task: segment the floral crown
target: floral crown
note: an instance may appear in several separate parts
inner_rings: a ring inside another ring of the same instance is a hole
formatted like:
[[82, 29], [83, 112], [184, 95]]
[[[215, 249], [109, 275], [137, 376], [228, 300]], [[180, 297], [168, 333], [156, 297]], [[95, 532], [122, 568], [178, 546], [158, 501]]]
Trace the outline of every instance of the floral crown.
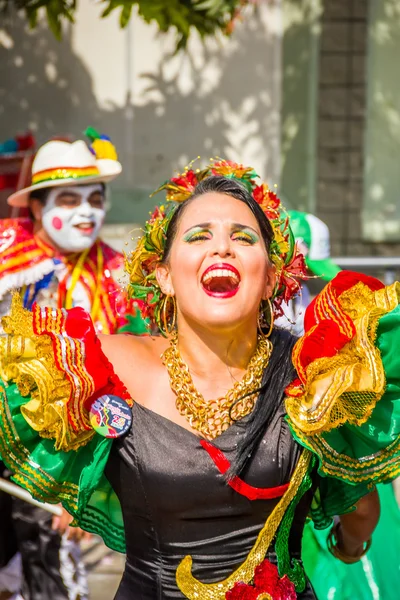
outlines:
[[245, 186], [262, 209], [271, 224], [274, 234], [269, 249], [270, 259], [275, 266], [277, 278], [276, 285], [271, 299], [275, 317], [283, 315], [281, 305], [283, 301], [287, 302], [301, 290], [300, 280], [306, 279], [306, 269], [303, 254], [299, 251], [289, 224], [289, 220], [283, 211], [279, 197], [264, 183], [257, 183], [258, 175], [252, 168], [226, 160], [215, 160], [203, 169], [194, 169], [190, 166], [185, 168], [184, 173], [167, 181], [151, 195], [166, 190], [166, 203], [157, 207], [146, 224], [135, 249], [126, 258], [125, 266], [130, 280], [128, 291], [130, 297], [135, 300], [143, 318], [147, 319], [152, 327], [156, 326], [163, 334], [163, 312], [166, 308], [166, 296], [160, 289], [155, 274], [157, 265], [162, 262], [168, 226], [177, 206], [191, 197], [198, 183], [211, 176], [217, 175], [237, 180]]

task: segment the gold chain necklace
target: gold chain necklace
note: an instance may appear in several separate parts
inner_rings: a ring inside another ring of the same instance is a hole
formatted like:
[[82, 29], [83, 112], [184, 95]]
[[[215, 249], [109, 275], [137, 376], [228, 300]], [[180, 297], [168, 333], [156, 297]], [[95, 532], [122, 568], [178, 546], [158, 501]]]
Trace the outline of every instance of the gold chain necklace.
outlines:
[[271, 356], [272, 348], [271, 342], [264, 336], [259, 335], [256, 349], [249, 363], [244, 377], [233, 386], [224, 396], [214, 400], [208, 401], [196, 390], [188, 367], [181, 357], [177, 345], [177, 336], [173, 335], [170, 340], [170, 346], [164, 352], [161, 357], [169, 375], [171, 388], [176, 395], [176, 406], [181, 415], [187, 419], [193, 429], [198, 430], [206, 439], [214, 439], [224, 431], [234, 422], [249, 414], [253, 410], [257, 395], [257, 390], [261, 387], [262, 376]]

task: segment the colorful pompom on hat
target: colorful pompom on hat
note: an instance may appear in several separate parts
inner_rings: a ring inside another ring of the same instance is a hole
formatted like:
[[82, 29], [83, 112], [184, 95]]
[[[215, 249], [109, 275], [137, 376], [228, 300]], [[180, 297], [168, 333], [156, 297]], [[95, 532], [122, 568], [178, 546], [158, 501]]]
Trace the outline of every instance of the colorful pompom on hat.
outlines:
[[85, 133], [92, 142], [90, 147], [82, 140], [71, 142], [57, 140], [49, 141], [39, 148], [32, 165], [32, 185], [13, 193], [8, 199], [8, 204], [17, 207], [26, 207], [31, 192], [37, 189], [62, 186], [88, 184], [100, 182], [105, 183], [111, 181], [121, 173], [122, 167], [118, 161], [116, 150], [107, 136], [100, 135], [92, 128], [88, 128]]

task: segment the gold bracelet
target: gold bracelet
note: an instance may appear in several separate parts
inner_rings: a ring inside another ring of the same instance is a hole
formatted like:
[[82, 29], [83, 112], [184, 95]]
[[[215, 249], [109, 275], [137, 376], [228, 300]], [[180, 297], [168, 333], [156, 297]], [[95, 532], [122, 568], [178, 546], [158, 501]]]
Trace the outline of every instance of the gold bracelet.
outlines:
[[337, 530], [340, 525], [340, 521], [332, 527], [327, 540], [328, 549], [332, 555], [343, 562], [347, 564], [352, 564], [358, 562], [367, 552], [371, 546], [372, 542], [372, 538], [370, 538], [362, 545], [365, 546], [362, 551], [359, 555], [355, 556], [348, 555], [338, 548]]

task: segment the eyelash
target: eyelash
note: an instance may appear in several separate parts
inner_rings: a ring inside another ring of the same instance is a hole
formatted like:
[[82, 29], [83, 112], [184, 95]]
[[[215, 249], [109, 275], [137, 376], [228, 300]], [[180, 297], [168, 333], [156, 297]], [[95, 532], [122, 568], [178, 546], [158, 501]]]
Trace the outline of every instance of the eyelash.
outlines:
[[198, 241], [202, 241], [210, 239], [210, 235], [204, 232], [199, 232], [191, 235], [186, 241], [189, 243], [197, 242]]
[[235, 235], [237, 236], [233, 239], [236, 241], [241, 241], [246, 243], [250, 245], [252, 245], [256, 243], [256, 240], [251, 237], [250, 235], [245, 234], [241, 233], [243, 234]]
[[[209, 240], [211, 236], [209, 232], [199, 232], [193, 234], [190, 238], [186, 240], [188, 244], [196, 242]], [[246, 243], [250, 245], [254, 245], [257, 240], [253, 239], [252, 236], [248, 235], [244, 233], [238, 234], [233, 233], [232, 236], [235, 236], [233, 241], [240, 241]]]

